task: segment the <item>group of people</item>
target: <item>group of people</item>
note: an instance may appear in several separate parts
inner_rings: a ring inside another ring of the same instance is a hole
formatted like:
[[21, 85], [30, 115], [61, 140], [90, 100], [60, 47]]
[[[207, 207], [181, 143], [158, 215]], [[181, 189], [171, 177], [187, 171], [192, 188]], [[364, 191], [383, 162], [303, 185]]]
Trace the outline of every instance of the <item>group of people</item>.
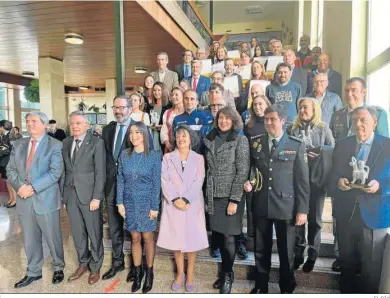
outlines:
[[[303, 263], [302, 271], [308, 273], [313, 270], [320, 248], [323, 205], [326, 193], [332, 196], [335, 240], [339, 253], [333, 267], [341, 272], [340, 289], [343, 293], [361, 292], [378, 293], [386, 231], [390, 224], [387, 214], [390, 202], [388, 177], [390, 144], [386, 111], [365, 104], [366, 86], [364, 79], [355, 77], [346, 80], [344, 94], [347, 106], [343, 106], [339, 94], [329, 91], [339, 87], [330, 78], [329, 57], [322, 56], [307, 88], [309, 94], [303, 91], [303, 83], [293, 81], [297, 66], [294, 52], [284, 51], [284, 62], [278, 65], [274, 80], [265, 88], [260, 84], [244, 87], [239, 97], [224, 89], [223, 82], [228, 73], [234, 75], [234, 64], [225, 59], [226, 72], [216, 71], [208, 78], [200, 75], [202, 65], [199, 60], [191, 60], [191, 68], [183, 66], [184, 81], [178, 81], [180, 66], [175, 73], [167, 69], [168, 57], [164, 52], [157, 56], [159, 70], [146, 77], [143, 93], [116, 96], [112, 108], [115, 120], [104, 127], [101, 136], [97, 137], [88, 132], [88, 118], [80, 111], [70, 113], [69, 122], [71, 136], [60, 142], [46, 134], [49, 123], [47, 116], [40, 112], [30, 112], [25, 118], [30, 136], [14, 143], [7, 168], [8, 181], [17, 193], [16, 205], [22, 227], [28, 264], [26, 276], [14, 286], [18, 289], [42, 278], [43, 251], [41, 237], [45, 238], [53, 258], [53, 284], [63, 281], [64, 258], [59, 214], [61, 206], [65, 205], [78, 258], [79, 266], [67, 280], [77, 280], [89, 270], [88, 283], [93, 284], [99, 280], [104, 256], [102, 240], [102, 199], [106, 200], [109, 230], [112, 246], [112, 267], [102, 275], [102, 279], [109, 279], [125, 269], [123, 252], [124, 226], [131, 233], [132, 263], [126, 281], [132, 282], [131, 291], [147, 293], [152, 289], [154, 277], [153, 265], [156, 245], [174, 252], [177, 272], [170, 289], [177, 292], [183, 285], [188, 292], [193, 291], [195, 283], [195, 268], [197, 252], [210, 246], [212, 255], [222, 259], [220, 274], [212, 287], [223, 293], [231, 293], [234, 278], [233, 267], [236, 255], [246, 258], [245, 238], [242, 232], [245, 205], [248, 217], [248, 234], [255, 240], [256, 283], [252, 293], [267, 293], [271, 263], [273, 232], [275, 227], [280, 265], [279, 284], [282, 293], [292, 293], [296, 287], [295, 272]], [[359, 189], [352, 189], [353, 171], [349, 164], [352, 156], [370, 167], [366, 184]], [[303, 65], [314, 63], [303, 46], [297, 56]], [[281, 42], [272, 41], [273, 55], [282, 53]], [[356, 275], [360, 270], [362, 278], [361, 288], [357, 287]], [[186, 50], [183, 62], [189, 62], [193, 56]], [[258, 77], [258, 62], [253, 62], [253, 74]], [[212, 232], [209, 245], [206, 222]], [[160, 219], [157, 242], [154, 236]], [[303, 260], [307, 242], [308, 258]], [[183, 264], [187, 253], [187, 269]], [[143, 245], [146, 255], [143, 265]], [[305, 227], [308, 222], [307, 240]], [[255, 45], [253, 53], [259, 53]]]

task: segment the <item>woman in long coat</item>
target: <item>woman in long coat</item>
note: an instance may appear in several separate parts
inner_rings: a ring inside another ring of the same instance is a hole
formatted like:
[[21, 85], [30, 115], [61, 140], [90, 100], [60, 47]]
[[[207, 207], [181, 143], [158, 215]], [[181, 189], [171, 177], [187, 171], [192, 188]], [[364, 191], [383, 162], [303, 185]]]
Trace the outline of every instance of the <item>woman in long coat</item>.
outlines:
[[175, 259], [177, 267], [177, 275], [175, 280], [172, 285], [172, 291], [178, 291], [185, 279], [184, 270], [184, 253], [188, 254], [188, 263], [186, 285], [186, 291], [191, 292], [194, 287], [194, 270], [196, 258], [196, 252], [208, 247], [207, 230], [206, 231], [204, 204], [202, 188], [205, 176], [205, 169], [203, 156], [198, 154], [190, 149], [197, 147], [198, 139], [197, 135], [187, 126], [182, 125], [177, 128], [176, 135], [176, 150], [164, 156], [162, 167], [162, 181], [163, 201], [162, 214], [157, 245], [163, 248], [171, 250], [175, 252]]

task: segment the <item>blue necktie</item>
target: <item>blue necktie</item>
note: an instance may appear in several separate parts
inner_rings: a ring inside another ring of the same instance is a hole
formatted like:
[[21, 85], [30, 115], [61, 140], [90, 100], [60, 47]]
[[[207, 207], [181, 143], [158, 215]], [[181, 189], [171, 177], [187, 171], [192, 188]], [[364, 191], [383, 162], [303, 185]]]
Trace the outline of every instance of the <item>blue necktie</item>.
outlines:
[[187, 80], [190, 76], [189, 69], [189, 65], [185, 64], [185, 75], [184, 75]]
[[120, 127], [116, 140], [115, 148], [114, 153], [114, 159], [117, 160], [119, 156], [121, 149], [122, 145], [123, 131], [124, 125], [120, 125]]
[[360, 143], [359, 147], [359, 151], [357, 155], [357, 160], [363, 160], [364, 162], [366, 153], [367, 146], [368, 145], [364, 143]]

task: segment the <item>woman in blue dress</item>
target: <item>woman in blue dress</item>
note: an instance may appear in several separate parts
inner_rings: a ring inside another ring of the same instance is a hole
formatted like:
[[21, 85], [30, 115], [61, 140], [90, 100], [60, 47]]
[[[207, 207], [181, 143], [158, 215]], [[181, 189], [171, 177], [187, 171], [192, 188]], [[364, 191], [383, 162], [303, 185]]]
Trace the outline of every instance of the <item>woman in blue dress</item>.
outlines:
[[147, 268], [145, 274], [145, 281], [142, 290], [143, 293], [147, 293], [152, 289], [153, 283], [153, 265], [155, 250], [154, 232], [157, 226], [157, 218], [159, 210], [161, 177], [161, 151], [150, 150], [149, 141], [148, 130], [144, 123], [137, 122], [131, 125], [129, 137], [132, 147], [126, 150], [122, 151], [119, 160], [117, 180], [117, 204], [119, 213], [124, 217], [127, 230], [131, 232], [132, 242], [132, 253], [133, 263], [135, 267], [135, 276], [131, 291], [136, 292], [140, 289], [144, 273], [142, 265], [142, 255], [141, 236], [144, 241], [146, 252], [146, 256]]

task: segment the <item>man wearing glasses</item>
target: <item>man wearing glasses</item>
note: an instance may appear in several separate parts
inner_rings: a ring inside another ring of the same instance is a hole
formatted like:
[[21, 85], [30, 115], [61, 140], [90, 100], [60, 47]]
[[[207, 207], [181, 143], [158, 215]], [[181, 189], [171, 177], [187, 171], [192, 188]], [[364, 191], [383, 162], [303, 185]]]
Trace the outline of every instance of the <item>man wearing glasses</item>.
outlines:
[[125, 95], [121, 95], [114, 98], [112, 109], [116, 121], [113, 121], [103, 128], [102, 139], [104, 140], [106, 152], [106, 179], [105, 192], [107, 204], [109, 231], [112, 244], [112, 266], [102, 277], [103, 280], [109, 279], [115, 276], [119, 272], [124, 270], [125, 266], [124, 262], [123, 245], [124, 241], [123, 220], [122, 216], [118, 212], [115, 196], [116, 196], [116, 183], [117, 163], [121, 150], [130, 147], [129, 138], [129, 127], [132, 121], [131, 119], [132, 103], [131, 99]]

